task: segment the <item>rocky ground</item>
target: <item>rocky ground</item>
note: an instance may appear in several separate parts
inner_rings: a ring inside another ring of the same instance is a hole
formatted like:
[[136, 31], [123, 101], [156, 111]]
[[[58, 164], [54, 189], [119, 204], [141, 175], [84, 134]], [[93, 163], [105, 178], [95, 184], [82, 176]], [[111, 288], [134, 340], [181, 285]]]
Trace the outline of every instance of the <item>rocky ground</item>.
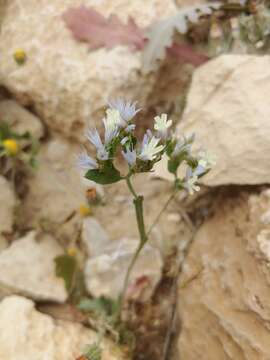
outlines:
[[[90, 52], [85, 44], [77, 43], [59, 19], [65, 9], [82, 3], [76, 0], [36, 1], [29, 0], [23, 4], [17, 0], [0, 2], [0, 122], [4, 120], [15, 131], [21, 134], [28, 130], [40, 143], [36, 170], [21, 171], [20, 167], [13, 177], [5, 167], [0, 176], [0, 360], [76, 360], [86, 345], [97, 341], [99, 328], [94, 319], [90, 320], [74, 306], [63, 280], [55, 274], [55, 258], [72, 250], [80, 262], [87, 296], [96, 297], [103, 295], [115, 298], [120, 294], [125, 274], [138, 240], [132, 198], [124, 182], [102, 188], [83, 178], [74, 164], [76, 155], [85, 141], [83, 135], [86, 125], [99, 125], [108, 97], [125, 96], [138, 101], [144, 109], [138, 117], [138, 127], [141, 134], [148, 127], [157, 112], [166, 111], [173, 117], [177, 133], [196, 133], [198, 146], [204, 146], [217, 157], [217, 165], [202, 181], [200, 193], [191, 196], [180, 194], [172, 201], [152, 231], [150, 240], [134, 269], [128, 293], [129, 326], [137, 340], [132, 352], [135, 360], [205, 360], [230, 359], [270, 360], [270, 240], [269, 229], [270, 219], [269, 166], [270, 154], [269, 55], [222, 55], [195, 70], [189, 87], [191, 67], [176, 64], [169, 60], [154, 73], [142, 74], [142, 55], [121, 45], [109, 50], [101, 49]], [[92, 6], [105, 15], [116, 13], [124, 20], [131, 14], [142, 27], [175, 13], [178, 7], [191, 2], [154, 0], [133, 2], [123, 0], [98, 2], [87, 0], [84, 5]], [[150, 226], [171, 194], [171, 179], [162, 162], [151, 175], [138, 175], [133, 185], [145, 198], [146, 226]], [[108, 328], [102, 342], [102, 360], [131, 359], [130, 350], [116, 343], [112, 332]], [[23, 48], [28, 57], [24, 65], [18, 65], [13, 58], [14, 50]], [[186, 104], [182, 117], [180, 101], [186, 97]], [[119, 157], [119, 168], [125, 165]], [[93, 195], [98, 204], [92, 204]]]

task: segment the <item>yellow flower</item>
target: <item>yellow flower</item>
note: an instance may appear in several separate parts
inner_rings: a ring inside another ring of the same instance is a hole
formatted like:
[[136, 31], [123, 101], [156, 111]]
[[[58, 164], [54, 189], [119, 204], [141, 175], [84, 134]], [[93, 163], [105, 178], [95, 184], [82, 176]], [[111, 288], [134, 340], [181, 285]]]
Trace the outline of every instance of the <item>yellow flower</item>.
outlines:
[[15, 51], [13, 55], [14, 58], [17, 63], [17, 64], [21, 65], [25, 63], [26, 59], [26, 52], [22, 49], [19, 49], [15, 50]]
[[69, 247], [67, 250], [67, 254], [70, 256], [74, 257], [76, 255], [77, 251], [78, 250], [74, 247]]
[[3, 141], [3, 145], [8, 155], [13, 156], [17, 155], [17, 154], [19, 151], [19, 146], [16, 140], [12, 139], [7, 139]]
[[90, 208], [88, 207], [90, 206], [85, 205], [81, 205], [79, 208], [79, 212], [81, 216], [86, 217], [92, 214], [92, 212]]

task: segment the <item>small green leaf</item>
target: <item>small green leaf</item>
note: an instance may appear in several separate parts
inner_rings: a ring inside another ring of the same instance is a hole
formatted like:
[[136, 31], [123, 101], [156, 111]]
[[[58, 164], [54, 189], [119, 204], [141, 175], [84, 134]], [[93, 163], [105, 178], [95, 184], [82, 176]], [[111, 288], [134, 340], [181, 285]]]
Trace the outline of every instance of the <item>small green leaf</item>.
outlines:
[[177, 170], [180, 164], [180, 163], [179, 159], [170, 159], [169, 158], [167, 167], [169, 172], [176, 175], [177, 174]]
[[55, 270], [56, 276], [60, 277], [64, 280], [66, 289], [69, 293], [72, 289], [74, 284], [75, 275], [76, 277], [77, 263], [76, 258], [73, 256], [65, 255], [61, 255], [55, 258], [55, 263], [56, 265]]
[[98, 343], [94, 343], [92, 344], [87, 346], [87, 348], [85, 352], [85, 357], [89, 360], [101, 360], [102, 358], [102, 350], [99, 344]]
[[0, 141], [2, 141], [8, 138], [12, 137], [11, 131], [9, 126], [6, 122], [2, 122], [0, 125]]
[[99, 315], [103, 314], [107, 316], [111, 316], [112, 315], [118, 311], [119, 303], [119, 301], [102, 296], [101, 297], [93, 299], [85, 298], [81, 300], [78, 306], [79, 309], [85, 312], [93, 312]]
[[119, 171], [111, 164], [110, 166], [106, 166], [102, 169], [100, 169], [88, 170], [86, 174], [85, 175], [86, 178], [95, 182], [102, 185], [111, 184], [120, 181], [122, 178]]
[[176, 190], [183, 190], [184, 186], [183, 188], [183, 180], [179, 179], [178, 177], [175, 181], [174, 186]]
[[166, 145], [166, 152], [167, 156], [170, 156], [173, 152], [175, 148], [176, 144], [176, 140], [170, 140], [172, 141], [168, 141]]

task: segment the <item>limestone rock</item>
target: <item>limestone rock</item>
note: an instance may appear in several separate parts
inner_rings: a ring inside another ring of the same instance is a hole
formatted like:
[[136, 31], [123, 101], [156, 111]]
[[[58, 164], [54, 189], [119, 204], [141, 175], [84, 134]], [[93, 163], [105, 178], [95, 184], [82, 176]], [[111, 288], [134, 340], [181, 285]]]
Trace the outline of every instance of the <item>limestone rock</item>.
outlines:
[[40, 138], [43, 135], [44, 131], [42, 124], [38, 117], [34, 115], [25, 109], [13, 100], [4, 100], [0, 102], [0, 120], [4, 121], [10, 125], [12, 129], [20, 134], [22, 134], [28, 131], [36, 138]]
[[[85, 278], [87, 290], [96, 297], [103, 295], [115, 298], [117, 298], [123, 289], [123, 284], [126, 271], [137, 246], [137, 240], [127, 239], [126, 238], [119, 240], [114, 246], [114, 251], [111, 244], [110, 250], [96, 257], [88, 259], [85, 266]], [[149, 245], [146, 245], [138, 259], [132, 272], [129, 287], [129, 297], [137, 296], [137, 291], [136, 287], [138, 282], [142, 282], [144, 286], [139, 290], [140, 300], [147, 300], [151, 295], [161, 277], [162, 263], [160, 252], [155, 248]]]
[[6, 179], [2, 176], [0, 176], [0, 235], [6, 232], [8, 232], [7, 233], [12, 231], [13, 221], [13, 214], [16, 203], [16, 200], [15, 195], [10, 185]]
[[63, 280], [55, 276], [55, 265], [54, 258], [62, 253], [61, 249], [54, 239], [49, 236], [44, 236], [37, 242], [34, 231], [26, 235], [25, 237], [13, 242], [10, 247], [4, 250], [0, 253], [0, 288], [2, 293], [11, 294], [22, 294], [30, 297], [36, 300], [55, 301], [61, 303], [68, 299]]
[[[97, 341], [97, 335], [91, 330], [86, 328], [79, 324], [73, 323], [66, 321], [55, 321], [49, 316], [41, 313], [34, 309], [34, 304], [31, 300], [17, 296], [11, 296], [4, 299], [0, 304], [0, 358], [4, 360], [73, 360], [80, 356], [85, 345]], [[124, 360], [124, 357], [118, 349], [109, 341], [103, 341], [103, 360]]]
[[195, 132], [197, 136], [197, 144], [206, 148], [217, 157], [217, 164], [213, 169], [202, 181], [205, 185], [244, 184], [255, 184], [270, 183], [269, 163], [270, 159], [270, 124], [268, 120], [270, 116], [270, 106], [267, 96], [270, 90], [270, 85], [268, 80], [270, 60], [269, 56], [258, 56], [224, 55], [200, 67], [194, 74], [183, 119], [178, 129], [179, 133], [183, 132], [187, 133]]
[[[200, 181], [206, 185], [211, 186], [233, 184], [261, 184], [270, 182], [270, 173], [268, 164], [270, 160], [270, 121], [270, 106], [267, 96], [270, 90], [270, 84], [268, 80], [270, 66], [270, 56], [223, 55], [207, 63], [195, 71], [187, 100], [187, 104], [181, 121], [177, 129], [178, 135], [196, 132], [196, 140], [194, 144], [195, 151], [202, 147], [206, 149], [216, 157], [217, 165]], [[170, 179], [173, 177], [167, 172], [165, 161], [156, 169], [156, 175]]]
[[81, 225], [81, 219], [78, 213], [79, 206], [86, 202], [84, 191], [85, 185], [81, 185], [79, 172], [76, 166], [76, 155], [80, 150], [79, 146], [75, 145], [60, 138], [53, 138], [42, 146], [37, 158], [39, 165], [35, 175], [28, 181], [29, 191], [22, 205], [22, 215], [21, 213], [22, 222], [28, 224], [28, 226], [36, 226], [41, 225], [46, 231], [50, 231], [62, 238], [69, 240], [78, 232]]
[[270, 315], [270, 226], [265, 224], [260, 221], [263, 214], [270, 210], [270, 199], [266, 192], [252, 195], [243, 192], [238, 195], [232, 194], [228, 197], [222, 196], [217, 199], [214, 207], [215, 215], [200, 228], [195, 237], [193, 246], [186, 261], [179, 285], [179, 309], [182, 322], [182, 329], [179, 341], [179, 351], [181, 359], [195, 360], [199, 358], [203, 360], [230, 359], [240, 359], [265, 360], [270, 358], [270, 329], [269, 325]]
[[[106, 103], [106, 99], [121, 95], [138, 100], [142, 107], [153, 88], [156, 75], [144, 76], [140, 73], [142, 62], [141, 52], [132, 52], [127, 47], [119, 46], [110, 50], [100, 49], [96, 51], [89, 51], [87, 44], [80, 43], [74, 40], [70, 32], [65, 26], [61, 16], [67, 8], [81, 6], [81, 0], [41, 0], [37, 2], [33, 0], [23, 2], [16, 0], [11, 0], [6, 4], [5, 15], [2, 22], [2, 29], [0, 43], [1, 62], [0, 81], [21, 103], [33, 105], [37, 113], [48, 125], [52, 129], [57, 130], [70, 137], [80, 137], [87, 122], [95, 120]], [[156, 20], [167, 16], [174, 12], [176, 8], [173, 0], [142, 0], [132, 1], [124, 0], [104, 1], [88, 0], [82, 3], [86, 6], [91, 6], [106, 16], [115, 13], [125, 22], [131, 15], [139, 25], [145, 27]], [[19, 66], [13, 59], [13, 53], [18, 47], [24, 49], [28, 58], [25, 64]]]
[[100, 255], [104, 253], [108, 247], [110, 243], [110, 239], [109, 239], [108, 235], [97, 220], [91, 217], [87, 217], [89, 218], [84, 219], [82, 229], [82, 241], [84, 244], [86, 248], [87, 255], [90, 257], [95, 257]]

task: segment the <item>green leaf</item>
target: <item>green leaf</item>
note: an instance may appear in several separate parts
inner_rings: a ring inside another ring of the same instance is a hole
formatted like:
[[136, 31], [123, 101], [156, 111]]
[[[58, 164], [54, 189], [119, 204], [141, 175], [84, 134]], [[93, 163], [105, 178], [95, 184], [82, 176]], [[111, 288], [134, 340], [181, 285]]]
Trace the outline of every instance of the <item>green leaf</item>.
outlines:
[[166, 152], [167, 156], [170, 156], [173, 152], [175, 148], [177, 141], [175, 140], [171, 140], [167, 142], [166, 147]]
[[180, 163], [179, 159], [170, 159], [169, 158], [167, 167], [169, 172], [176, 175], [177, 174], [177, 170], [180, 164]]
[[184, 186], [183, 188], [183, 180], [179, 179], [178, 177], [175, 181], [174, 186], [176, 190], [183, 190]]
[[85, 175], [86, 178], [95, 182], [102, 185], [111, 184], [120, 181], [122, 178], [119, 171], [112, 165], [114, 164], [108, 164], [110, 165], [105, 165], [103, 169], [100, 169], [88, 170], [86, 174]]
[[61, 255], [55, 258], [55, 270], [56, 276], [60, 277], [64, 280], [66, 289], [69, 293], [72, 289], [74, 284], [74, 280], [76, 276], [77, 264], [76, 258], [73, 256], [65, 255]]
[[87, 346], [87, 348], [85, 352], [85, 355], [88, 360], [101, 360], [102, 358], [102, 350], [99, 344], [98, 343], [94, 343], [92, 344]]
[[38, 167], [38, 162], [36, 158], [32, 157], [29, 159], [29, 165], [33, 168], [31, 169], [35, 169], [35, 171]]
[[93, 312], [97, 314], [95, 315], [101, 315], [103, 314], [107, 316], [111, 316], [118, 311], [119, 303], [119, 301], [107, 297], [101, 296], [101, 297], [93, 299], [85, 298], [81, 300], [78, 306], [79, 309], [85, 312]]
[[0, 141], [2, 141], [6, 139], [11, 137], [11, 131], [9, 126], [6, 122], [2, 122], [0, 125]]

